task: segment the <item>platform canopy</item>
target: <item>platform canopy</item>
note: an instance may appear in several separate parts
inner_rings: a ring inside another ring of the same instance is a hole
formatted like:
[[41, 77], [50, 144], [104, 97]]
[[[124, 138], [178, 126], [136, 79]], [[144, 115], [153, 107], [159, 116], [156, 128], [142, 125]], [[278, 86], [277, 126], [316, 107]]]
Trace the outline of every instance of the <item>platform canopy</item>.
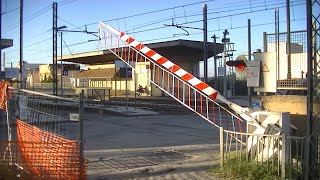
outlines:
[[1, 49], [5, 49], [6, 48], [14, 46], [13, 45], [13, 40], [11, 39], [1, 39], [0, 43], [1, 45]]
[[[178, 62], [189, 61], [197, 62], [203, 60], [203, 41], [179, 40], [175, 40], [173, 41], [168, 41], [155, 43], [145, 44], [147, 46], [168, 59], [174, 62]], [[99, 50], [95, 51], [87, 52], [69, 55], [65, 55], [62, 57], [62, 61], [89, 65], [102, 64], [114, 63], [114, 59], [115, 60], [119, 59], [108, 50]], [[223, 52], [223, 44], [217, 43], [215, 48], [213, 43], [208, 42], [208, 58], [212, 57], [216, 51], [216, 54]], [[61, 59], [59, 56], [57, 60]]]

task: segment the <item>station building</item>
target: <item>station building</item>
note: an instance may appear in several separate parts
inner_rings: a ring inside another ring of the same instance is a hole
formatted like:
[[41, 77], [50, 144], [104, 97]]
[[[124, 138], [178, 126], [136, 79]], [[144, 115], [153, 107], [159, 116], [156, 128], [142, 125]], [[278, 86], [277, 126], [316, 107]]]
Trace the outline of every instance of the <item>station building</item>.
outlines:
[[[77, 71], [72, 75], [72, 79], [75, 89], [75, 93], [79, 93], [83, 89], [86, 95], [93, 95], [97, 93], [104, 96], [124, 95], [128, 91], [129, 95], [133, 95], [139, 85], [146, 89], [146, 94], [153, 96], [159, 96], [163, 95], [160, 89], [151, 84], [149, 80], [153, 74], [158, 81], [160, 80], [159, 73], [157, 75], [157, 69], [153, 69], [148, 60], [146, 61], [142, 59], [132, 65], [135, 70], [120, 63], [120, 59], [108, 50], [99, 50], [95, 51], [87, 52], [69, 55], [64, 55], [61, 60], [65, 63], [74, 63], [86, 65], [87, 70]], [[147, 44], [145, 45], [147, 46], [190, 73], [199, 78], [200, 73], [199, 62], [203, 60], [203, 42], [199, 41], [183, 40], [173, 40], [175, 41], [170, 41]], [[217, 43], [216, 45], [208, 42], [208, 58], [220, 53], [223, 52], [223, 44]]]

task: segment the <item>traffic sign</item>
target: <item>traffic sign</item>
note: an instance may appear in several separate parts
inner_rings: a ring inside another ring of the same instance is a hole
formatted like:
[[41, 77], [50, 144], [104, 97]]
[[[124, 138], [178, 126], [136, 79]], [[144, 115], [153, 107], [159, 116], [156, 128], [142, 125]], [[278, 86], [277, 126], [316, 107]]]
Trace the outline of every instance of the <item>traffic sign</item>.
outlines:
[[68, 70], [63, 70], [62, 73], [63, 76], [68, 76]]
[[229, 66], [234, 66], [236, 71], [237, 75], [242, 76], [246, 75], [247, 73], [247, 60], [245, 56], [244, 55], [240, 55], [235, 59], [237, 60], [228, 61], [225, 63]]

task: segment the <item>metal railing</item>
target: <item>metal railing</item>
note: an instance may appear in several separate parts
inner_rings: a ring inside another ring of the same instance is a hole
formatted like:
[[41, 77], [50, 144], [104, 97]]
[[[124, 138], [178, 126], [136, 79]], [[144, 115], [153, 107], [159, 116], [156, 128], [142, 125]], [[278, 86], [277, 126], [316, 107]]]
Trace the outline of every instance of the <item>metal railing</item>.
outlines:
[[[223, 127], [230, 130], [242, 132], [245, 127], [244, 120], [230, 110], [227, 105], [222, 105], [207, 95], [202, 91], [198, 90], [197, 87], [191, 85], [189, 81], [188, 82], [177, 75], [179, 73], [173, 73], [174, 70], [165, 68], [166, 64], [159, 64], [159, 62], [152, 59], [138, 50], [127, 42], [121, 39], [114, 29], [108, 29], [106, 25], [101, 25], [99, 28], [99, 35], [101, 39], [101, 44], [112, 52], [116, 56], [128, 65], [135, 70], [134, 63], [141, 62], [150, 62], [151, 76], [149, 79], [150, 82], [184, 106], [192, 111], [216, 127]], [[173, 65], [172, 61], [167, 64]], [[183, 69], [182, 72], [186, 72]], [[225, 98], [218, 95], [222, 98]]]
[[[305, 149], [307, 141], [307, 137], [288, 136], [283, 133], [281, 135], [259, 134], [243, 133], [230, 131], [220, 128], [220, 166], [223, 167], [225, 163], [230, 163], [230, 161], [234, 161], [246, 163], [253, 163], [262, 166], [262, 167], [275, 172], [284, 179], [303, 179], [304, 168], [305, 164]], [[318, 150], [317, 168], [319, 169], [318, 177], [320, 177], [320, 146]], [[315, 134], [314, 137], [320, 142], [320, 134]]]
[[278, 80], [277, 83], [277, 89], [283, 89], [300, 90], [306, 90], [307, 88], [307, 79], [303, 78], [299, 79], [294, 79]]
[[[80, 102], [70, 98], [65, 98], [23, 89], [8, 88], [7, 102], [8, 106], [6, 111], [7, 119], [1, 118], [0, 135], [0, 164], [6, 169], [19, 169], [11, 172], [22, 175], [21, 178], [31, 178], [68, 179], [85, 179], [85, 164], [83, 154], [83, 137], [82, 132], [83, 98], [80, 97]], [[80, 114], [79, 119], [75, 121], [71, 119], [71, 114]]]
[[[26, 83], [25, 85], [26, 89], [30, 89], [34, 90], [32, 89], [38, 90], [38, 89], [42, 90], [40, 89], [47, 90], [52, 90], [53, 86], [53, 83]], [[66, 90], [73, 89], [73, 87], [72, 83], [68, 82], [63, 82], [63, 89]], [[13, 82], [12, 87], [18, 88], [20, 87], [20, 83], [14, 83]], [[58, 88], [60, 88], [61, 83], [58, 83]]]

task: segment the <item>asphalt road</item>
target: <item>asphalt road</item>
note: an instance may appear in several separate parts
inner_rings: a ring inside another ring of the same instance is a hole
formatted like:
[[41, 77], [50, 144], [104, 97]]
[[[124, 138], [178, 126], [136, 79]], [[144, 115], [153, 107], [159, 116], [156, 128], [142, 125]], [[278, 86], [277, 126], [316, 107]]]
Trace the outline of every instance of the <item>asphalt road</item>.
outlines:
[[85, 158], [88, 160], [87, 167], [87, 171], [88, 179], [143, 179], [153, 177], [153, 179], [213, 179], [204, 171], [214, 164], [218, 163], [219, 135], [219, 130], [201, 118], [192, 113], [168, 111], [169, 113], [161, 111], [159, 115], [137, 116], [127, 117], [93, 113], [86, 111], [84, 117]]
[[195, 115], [189, 113], [184, 115], [172, 115], [163, 113], [159, 115], [145, 116], [137, 116], [129, 117], [113, 116], [105, 114], [100, 114], [85, 112], [84, 119], [84, 127], [85, 149], [86, 150], [113, 149], [128, 148], [162, 147], [171, 146], [192, 145], [197, 144], [209, 144], [218, 143], [219, 139], [219, 130], [201, 118]]

